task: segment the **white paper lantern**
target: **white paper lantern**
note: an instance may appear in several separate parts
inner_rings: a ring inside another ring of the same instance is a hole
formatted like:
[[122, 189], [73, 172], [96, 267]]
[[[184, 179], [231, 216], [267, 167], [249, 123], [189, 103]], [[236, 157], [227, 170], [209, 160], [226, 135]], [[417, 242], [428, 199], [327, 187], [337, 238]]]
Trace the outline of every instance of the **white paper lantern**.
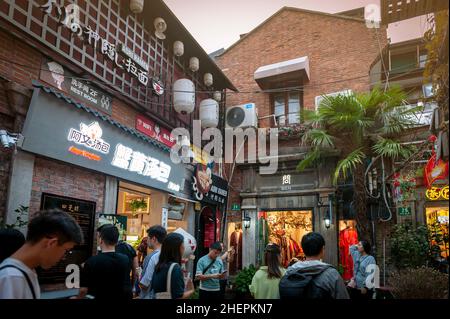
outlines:
[[179, 228], [174, 231], [174, 232], [182, 235], [184, 239], [184, 245], [185, 249], [184, 253], [182, 257], [184, 259], [189, 259], [194, 253], [197, 247], [197, 243], [195, 237], [190, 234], [183, 229]]
[[191, 71], [195, 72], [199, 70], [199, 59], [196, 57], [191, 57], [189, 63], [189, 67]]
[[213, 99], [206, 99], [200, 102], [199, 111], [199, 115], [201, 122], [202, 129], [203, 128], [213, 128], [218, 126], [219, 118], [219, 106], [217, 101]]
[[218, 102], [222, 101], [221, 100], [221, 92], [219, 91], [215, 91], [213, 94], [214, 101], [215, 100]]
[[135, 14], [141, 13], [143, 11], [144, 1], [145, 0], [130, 0], [130, 10]]
[[184, 46], [183, 42], [179, 41], [175, 41], [173, 45], [173, 47], [174, 55], [179, 57], [183, 55], [184, 53]]
[[155, 36], [163, 41], [166, 37], [164, 33], [166, 31], [167, 27], [167, 25], [164, 19], [160, 17], [157, 17], [154, 21], [155, 32]]
[[187, 79], [180, 79], [174, 82], [173, 88], [174, 104], [174, 108], [176, 112], [184, 114], [191, 113], [195, 108], [195, 85], [191, 80]]
[[204, 84], [209, 87], [213, 85], [213, 75], [210, 73], [205, 73], [204, 76]]

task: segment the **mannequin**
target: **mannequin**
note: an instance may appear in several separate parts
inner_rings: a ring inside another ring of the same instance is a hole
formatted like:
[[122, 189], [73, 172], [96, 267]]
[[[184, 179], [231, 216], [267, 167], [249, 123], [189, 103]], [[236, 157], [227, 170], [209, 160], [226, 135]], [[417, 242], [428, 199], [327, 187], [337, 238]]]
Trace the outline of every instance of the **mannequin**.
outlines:
[[355, 227], [355, 222], [352, 220], [341, 221], [341, 230], [339, 234], [340, 261], [340, 263], [343, 267], [344, 271], [342, 276], [344, 280], [350, 280], [353, 276], [353, 261], [350, 255], [349, 251], [349, 247], [358, 243], [358, 238], [357, 233]]
[[242, 229], [240, 224], [236, 224], [235, 229], [232, 234], [231, 232], [230, 239], [230, 246], [229, 244], [230, 249], [233, 249], [233, 252], [230, 257], [229, 270], [230, 274], [233, 274], [242, 269]]

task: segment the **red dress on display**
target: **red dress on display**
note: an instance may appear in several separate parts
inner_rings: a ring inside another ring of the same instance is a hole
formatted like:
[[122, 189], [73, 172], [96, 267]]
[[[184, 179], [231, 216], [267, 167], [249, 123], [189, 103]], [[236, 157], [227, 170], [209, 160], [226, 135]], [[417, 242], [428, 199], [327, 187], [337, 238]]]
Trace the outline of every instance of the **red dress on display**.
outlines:
[[347, 228], [339, 232], [339, 237], [340, 259], [340, 263], [342, 264], [344, 272], [342, 276], [344, 280], [350, 280], [353, 276], [353, 262], [352, 258], [349, 253], [349, 247], [358, 243], [358, 238], [356, 230], [352, 228]]

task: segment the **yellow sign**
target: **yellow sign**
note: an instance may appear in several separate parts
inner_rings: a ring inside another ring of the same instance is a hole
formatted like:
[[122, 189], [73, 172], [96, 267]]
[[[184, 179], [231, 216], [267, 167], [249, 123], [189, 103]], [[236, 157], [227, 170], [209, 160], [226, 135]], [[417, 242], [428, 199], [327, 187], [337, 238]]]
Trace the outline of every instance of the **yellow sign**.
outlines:
[[192, 143], [191, 148], [193, 152], [195, 162], [200, 163], [204, 165], [207, 165], [210, 161], [208, 153], [200, 149], [194, 145]]
[[436, 187], [432, 187], [426, 190], [426, 197], [430, 200], [434, 200], [432, 201], [438, 200], [442, 197], [443, 199], [448, 200], [449, 198], [449, 187], [448, 185], [442, 188]]

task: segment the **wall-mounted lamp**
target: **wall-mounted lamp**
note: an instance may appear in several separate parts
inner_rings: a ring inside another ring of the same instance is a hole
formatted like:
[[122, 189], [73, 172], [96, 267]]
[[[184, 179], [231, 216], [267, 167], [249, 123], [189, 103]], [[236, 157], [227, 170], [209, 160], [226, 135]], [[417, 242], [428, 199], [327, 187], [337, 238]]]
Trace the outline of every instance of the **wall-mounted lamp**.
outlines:
[[243, 224], [243, 225], [245, 229], [249, 229], [250, 227], [251, 222], [251, 218], [248, 215], [246, 211], [244, 211]]
[[333, 194], [329, 194], [328, 196], [324, 197], [320, 197], [320, 194], [318, 197], [317, 207], [321, 210], [325, 212], [324, 215], [324, 224], [327, 230], [331, 227], [332, 222], [333, 202]]
[[326, 214], [324, 218], [324, 224], [327, 229], [329, 229], [331, 225], [331, 219], [329, 209], [328, 211], [327, 209]]

